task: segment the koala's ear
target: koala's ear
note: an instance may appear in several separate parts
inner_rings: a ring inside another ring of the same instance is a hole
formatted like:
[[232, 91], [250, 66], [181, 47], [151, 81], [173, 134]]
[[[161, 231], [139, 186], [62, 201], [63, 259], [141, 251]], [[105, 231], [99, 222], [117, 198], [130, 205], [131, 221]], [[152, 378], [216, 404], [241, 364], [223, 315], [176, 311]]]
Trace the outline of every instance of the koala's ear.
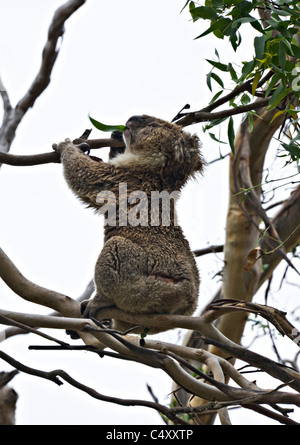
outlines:
[[194, 168], [194, 172], [203, 172], [204, 166], [206, 165], [201, 156], [199, 156], [201, 155], [197, 156], [196, 163], [195, 161]]
[[176, 143], [174, 148], [175, 154], [175, 158], [178, 160], [186, 160], [184, 159], [189, 158], [194, 155], [192, 154], [199, 150], [200, 146], [199, 138], [195, 135], [190, 135], [192, 134], [182, 132], [179, 138], [177, 138]]
[[205, 162], [202, 156], [200, 149], [201, 146], [200, 141], [197, 135], [192, 135], [188, 133], [183, 132], [177, 142], [174, 148], [174, 154], [175, 160], [180, 161], [192, 172], [202, 172]]

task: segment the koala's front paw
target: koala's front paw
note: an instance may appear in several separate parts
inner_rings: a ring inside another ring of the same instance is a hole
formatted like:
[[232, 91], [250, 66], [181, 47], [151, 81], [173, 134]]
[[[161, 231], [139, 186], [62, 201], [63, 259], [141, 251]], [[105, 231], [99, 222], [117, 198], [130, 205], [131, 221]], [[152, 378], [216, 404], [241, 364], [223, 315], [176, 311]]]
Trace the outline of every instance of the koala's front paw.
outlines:
[[53, 144], [52, 145], [53, 150], [57, 152], [58, 154], [62, 154], [63, 151], [71, 145], [73, 145], [71, 141], [72, 140], [68, 138], [64, 140], [66, 141], [61, 142], [58, 144], [55, 143]]

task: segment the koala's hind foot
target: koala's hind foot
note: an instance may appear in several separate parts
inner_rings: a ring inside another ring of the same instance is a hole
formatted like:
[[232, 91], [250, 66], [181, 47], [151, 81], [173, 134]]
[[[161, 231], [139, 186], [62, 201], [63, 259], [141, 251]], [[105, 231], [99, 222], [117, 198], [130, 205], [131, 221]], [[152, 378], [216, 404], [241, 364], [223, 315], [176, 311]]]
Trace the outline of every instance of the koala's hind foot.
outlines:
[[[93, 318], [97, 319], [98, 312], [102, 309], [109, 307], [114, 307], [115, 305], [113, 301], [102, 297], [98, 295], [94, 295], [96, 296], [92, 299], [88, 300], [84, 300], [81, 304], [81, 312], [84, 318]], [[105, 321], [107, 320], [102, 320]]]

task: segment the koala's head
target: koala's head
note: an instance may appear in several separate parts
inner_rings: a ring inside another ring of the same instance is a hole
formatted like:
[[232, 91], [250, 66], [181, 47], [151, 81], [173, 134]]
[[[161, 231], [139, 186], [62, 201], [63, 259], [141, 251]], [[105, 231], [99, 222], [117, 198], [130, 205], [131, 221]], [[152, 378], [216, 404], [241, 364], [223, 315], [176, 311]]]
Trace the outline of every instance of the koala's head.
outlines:
[[124, 153], [120, 155], [111, 162], [117, 166], [124, 167], [144, 166], [149, 170], [163, 173], [183, 171], [189, 176], [198, 171], [202, 171], [204, 162], [200, 150], [200, 145], [198, 137], [183, 131], [182, 127], [151, 116], [142, 115], [132, 117], [127, 121], [124, 133], [124, 138], [126, 149]]

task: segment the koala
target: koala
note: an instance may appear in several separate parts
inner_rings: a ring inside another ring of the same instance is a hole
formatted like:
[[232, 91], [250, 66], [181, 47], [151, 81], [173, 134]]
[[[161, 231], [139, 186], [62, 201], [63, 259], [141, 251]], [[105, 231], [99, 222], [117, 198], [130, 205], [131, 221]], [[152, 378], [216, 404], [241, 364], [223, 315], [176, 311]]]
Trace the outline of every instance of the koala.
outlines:
[[[104, 230], [104, 246], [97, 260], [94, 278], [96, 290], [96, 296], [83, 305], [83, 316], [101, 318], [100, 309], [113, 306], [131, 314], [173, 314], [190, 315], [196, 310], [199, 288], [199, 275], [194, 256], [184, 235], [176, 220], [176, 199], [186, 182], [197, 173], [202, 172], [205, 162], [200, 151], [200, 144], [197, 136], [184, 131], [180, 126], [146, 115], [131, 117], [127, 122], [123, 137], [126, 149], [113, 154], [107, 162], [100, 161], [96, 162], [83, 152], [84, 148], [73, 144], [68, 140], [53, 147], [60, 155], [66, 181], [77, 197], [89, 206], [107, 215], [112, 212], [113, 218], [107, 218]], [[124, 331], [133, 326], [119, 320], [114, 320], [113, 325], [115, 329]], [[141, 332], [147, 327], [150, 334], [162, 331], [152, 326], [141, 326], [133, 332]], [[168, 205], [163, 206], [161, 196], [170, 197]]]

